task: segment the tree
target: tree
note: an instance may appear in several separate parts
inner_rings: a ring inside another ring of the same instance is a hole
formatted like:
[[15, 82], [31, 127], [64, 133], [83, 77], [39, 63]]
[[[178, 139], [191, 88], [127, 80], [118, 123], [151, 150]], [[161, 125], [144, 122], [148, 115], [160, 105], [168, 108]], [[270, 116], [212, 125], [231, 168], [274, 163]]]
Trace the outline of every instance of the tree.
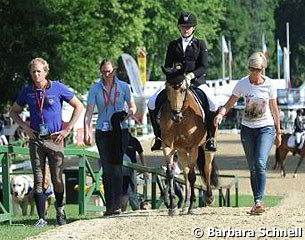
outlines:
[[304, 33], [305, 25], [305, 14], [304, 16], [305, 8], [305, 2], [301, 0], [282, 0], [276, 10], [275, 19], [277, 27], [275, 34], [275, 38], [279, 39], [281, 47], [287, 46], [286, 29], [286, 24], [288, 21], [290, 30], [290, 66], [291, 78], [292, 86], [297, 87], [297, 79], [301, 79], [303, 83], [305, 79], [305, 31]]
[[55, 49], [60, 40], [60, 36], [47, 30], [48, 26], [54, 19], [54, 15], [44, 5], [39, 2], [11, 0], [10, 1], [2, 0], [0, 2], [0, 22], [1, 28], [0, 32], [1, 36], [0, 41], [1, 48], [0, 53], [1, 62], [0, 63], [0, 87], [1, 91], [0, 98], [0, 111], [3, 112], [7, 110], [7, 104], [12, 101], [16, 96], [18, 89], [29, 81], [29, 76], [27, 66], [29, 60], [36, 56], [40, 56], [52, 59], [57, 62]]
[[220, 36], [225, 35], [226, 39], [231, 41], [233, 60], [233, 79], [239, 79], [247, 73], [248, 69], [247, 61], [250, 54], [256, 51], [262, 51], [262, 35], [264, 34], [268, 44], [269, 58], [270, 63], [266, 73], [275, 76], [276, 72], [276, 61], [275, 63], [276, 56], [273, 55], [275, 48], [274, 32], [275, 28], [275, 23], [273, 19], [274, 15], [273, 13], [276, 6], [276, 0], [255, 0], [249, 1], [235, 0], [225, 1], [226, 12], [225, 13], [224, 19], [221, 23], [218, 40], [214, 41], [214, 45], [217, 46], [211, 53], [213, 61], [210, 73], [211, 78], [221, 78], [221, 60], [221, 49]]
[[46, 1], [8, 0], [0, 0], [1, 46], [0, 55], [3, 60], [0, 64], [1, 69], [0, 78], [0, 89], [9, 88], [0, 97], [1, 103], [12, 102], [22, 85], [30, 82], [27, 65], [32, 58], [39, 56], [45, 58], [50, 64], [51, 79], [63, 81], [79, 92], [86, 92], [94, 80], [99, 77], [99, 63], [104, 58], [110, 58], [117, 59], [124, 51], [135, 56], [138, 47], [145, 46], [149, 54], [150, 66], [152, 66], [154, 79], [163, 79], [160, 68], [164, 63], [165, 54], [169, 41], [179, 37], [177, 26], [177, 18], [182, 10], [196, 12], [200, 24], [197, 28], [197, 35], [206, 39], [208, 43], [212, 42], [217, 36], [219, 28], [219, 21], [223, 16], [223, 5], [221, 0], [206, 0], [204, 4], [199, 0], [190, 1], [184, 0], [166, 0], [162, 1], [144, 0], [115, 0], [111, 1], [101, 0], [52, 0]]

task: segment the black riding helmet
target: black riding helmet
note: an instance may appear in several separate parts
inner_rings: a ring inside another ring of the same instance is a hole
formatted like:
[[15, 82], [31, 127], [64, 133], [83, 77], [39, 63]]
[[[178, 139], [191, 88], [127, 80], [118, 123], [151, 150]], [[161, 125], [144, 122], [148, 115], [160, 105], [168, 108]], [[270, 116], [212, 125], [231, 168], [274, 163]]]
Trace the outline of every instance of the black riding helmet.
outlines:
[[197, 24], [197, 20], [196, 16], [192, 13], [188, 12], [182, 12], [179, 17], [178, 20], [178, 25], [183, 25], [196, 26]]
[[297, 115], [299, 116], [303, 114], [303, 109], [297, 109]]

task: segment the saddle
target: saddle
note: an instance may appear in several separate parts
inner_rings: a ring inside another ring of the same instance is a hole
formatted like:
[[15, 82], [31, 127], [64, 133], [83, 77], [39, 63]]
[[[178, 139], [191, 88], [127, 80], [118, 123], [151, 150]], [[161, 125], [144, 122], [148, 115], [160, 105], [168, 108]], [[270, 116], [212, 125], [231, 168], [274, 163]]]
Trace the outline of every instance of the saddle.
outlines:
[[207, 115], [209, 110], [209, 105], [207, 97], [205, 93], [200, 89], [196, 87], [192, 86], [189, 87], [191, 88], [189, 88], [194, 95], [196, 100], [200, 105], [204, 111], [205, 113], [205, 115]]

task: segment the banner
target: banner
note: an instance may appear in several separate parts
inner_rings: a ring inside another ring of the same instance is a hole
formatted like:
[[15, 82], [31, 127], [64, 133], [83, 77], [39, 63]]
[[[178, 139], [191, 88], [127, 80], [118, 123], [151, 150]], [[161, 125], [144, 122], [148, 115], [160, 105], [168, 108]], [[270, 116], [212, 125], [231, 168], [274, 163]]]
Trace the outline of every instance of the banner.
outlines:
[[282, 65], [283, 53], [283, 52], [280, 45], [278, 43], [277, 50], [278, 64], [281, 65]]
[[127, 73], [130, 83], [133, 93], [136, 97], [144, 96], [143, 95], [143, 85], [141, 80], [140, 77], [139, 69], [137, 64], [133, 57], [130, 55], [125, 53], [121, 55], [122, 57], [123, 62], [126, 69]]
[[146, 55], [147, 55], [146, 52], [145, 48], [139, 48], [139, 50], [137, 52], [137, 56], [138, 64], [139, 68], [140, 78], [144, 87], [145, 87], [146, 82], [147, 78], [146, 71], [146, 61], [147, 63], [146, 58], [147, 60]]
[[229, 50], [224, 36], [222, 36], [222, 52], [225, 53], [229, 53]]
[[290, 75], [290, 65], [289, 52], [287, 48], [285, 46], [284, 48], [284, 78], [286, 81], [286, 88], [291, 88]]

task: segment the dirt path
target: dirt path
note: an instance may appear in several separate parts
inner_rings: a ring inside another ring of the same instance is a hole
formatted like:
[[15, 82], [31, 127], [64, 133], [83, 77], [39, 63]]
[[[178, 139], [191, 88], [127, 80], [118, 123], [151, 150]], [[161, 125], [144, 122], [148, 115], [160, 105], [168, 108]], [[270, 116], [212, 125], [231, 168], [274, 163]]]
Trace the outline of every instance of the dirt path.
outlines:
[[[278, 230], [283, 230], [291, 229], [292, 232], [298, 226], [302, 232], [302, 237], [296, 237], [296, 239], [305, 239], [305, 164], [301, 167], [297, 178], [293, 178], [292, 174], [297, 162], [297, 157], [289, 156], [287, 160], [287, 174], [286, 178], [280, 177], [279, 172], [271, 170], [274, 163], [274, 149], [272, 149], [268, 166], [268, 179], [266, 191], [266, 195], [271, 195], [284, 196], [284, 200], [276, 207], [268, 208], [265, 214], [258, 216], [251, 216], [247, 214], [248, 208], [215, 208], [211, 207], [196, 209], [195, 215], [183, 215], [175, 217], [169, 217], [166, 211], [140, 211], [126, 214], [116, 217], [100, 218], [89, 220], [77, 221], [44, 233], [38, 236], [29, 239], [49, 240], [54, 239], [58, 240], [73, 239], [106, 239], [112, 240], [121, 239], [130, 240], [183, 239], [197, 239], [194, 235], [194, 228], [198, 234], [202, 231], [205, 233], [202, 239], [218, 239], [226, 234], [227, 239], [292, 239], [287, 237], [280, 237], [274, 233]], [[238, 135], [228, 134], [219, 135], [219, 144], [217, 158], [217, 163], [219, 168], [220, 174], [233, 174], [239, 177], [239, 194], [251, 194], [249, 179], [249, 174]], [[155, 154], [151, 154], [149, 150], [150, 146], [150, 141], [145, 141], [143, 144], [150, 165], [155, 166], [159, 164], [164, 163], [160, 153]], [[264, 229], [268, 229], [269, 236], [260, 236], [264, 234]], [[235, 238], [228, 234], [235, 230]], [[241, 238], [237, 236], [243, 230], [244, 234]], [[213, 229], [216, 229], [216, 237], [212, 235]]]

